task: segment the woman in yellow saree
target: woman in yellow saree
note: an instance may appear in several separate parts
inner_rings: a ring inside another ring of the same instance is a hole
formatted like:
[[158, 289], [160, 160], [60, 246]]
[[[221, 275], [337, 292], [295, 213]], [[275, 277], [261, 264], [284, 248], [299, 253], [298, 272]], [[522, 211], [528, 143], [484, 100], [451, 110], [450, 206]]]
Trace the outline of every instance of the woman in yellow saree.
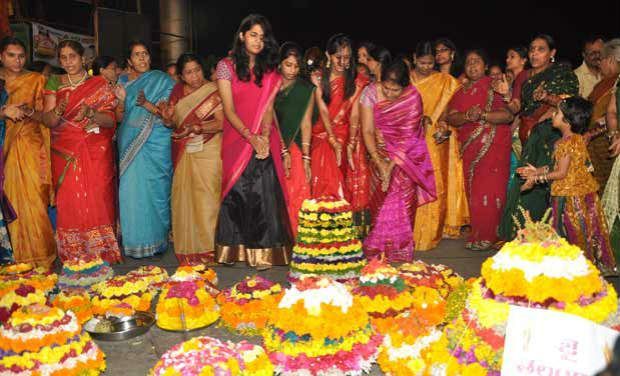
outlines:
[[173, 122], [176, 128], [173, 133], [172, 154], [174, 169], [172, 185], [172, 227], [175, 253], [181, 265], [208, 264], [215, 264], [215, 248], [214, 239], [220, 205], [222, 166], [221, 156], [222, 126], [224, 116], [220, 97], [215, 83], [206, 81], [202, 61], [197, 55], [186, 53], [179, 57], [177, 67], [181, 80], [172, 90], [169, 102], [173, 109]]
[[50, 144], [50, 130], [39, 122], [43, 105], [43, 92], [46, 79], [38, 73], [28, 72], [23, 69], [26, 61], [25, 48], [21, 41], [15, 38], [7, 37], [0, 44], [2, 67], [0, 71], [0, 78], [6, 82], [5, 87], [9, 97], [6, 105], [22, 105], [23, 113], [19, 121], [7, 119], [4, 145], [5, 173], [4, 190], [16, 213], [17, 219], [8, 225], [9, 232], [16, 262], [32, 263], [38, 266], [50, 267], [56, 256], [56, 246], [53, 230], [47, 212], [53, 193], [51, 181]]
[[460, 236], [461, 227], [467, 224], [469, 220], [469, 214], [464, 185], [464, 180], [456, 129], [451, 128], [452, 133], [447, 139], [434, 139], [447, 129], [447, 124], [440, 118], [450, 100], [460, 85], [455, 78], [446, 73], [441, 73], [434, 70], [434, 51], [430, 42], [425, 42], [418, 45], [415, 55], [415, 68], [411, 73], [411, 80], [422, 96], [427, 143], [435, 176], [437, 200], [419, 208], [416, 213], [414, 232], [416, 250], [429, 250], [436, 247], [443, 237], [455, 238]]

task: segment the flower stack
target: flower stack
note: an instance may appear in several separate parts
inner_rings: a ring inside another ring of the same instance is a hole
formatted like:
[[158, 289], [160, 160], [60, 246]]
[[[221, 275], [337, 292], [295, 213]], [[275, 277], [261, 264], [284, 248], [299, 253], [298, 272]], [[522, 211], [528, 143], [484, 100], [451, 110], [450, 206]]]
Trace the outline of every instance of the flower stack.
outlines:
[[168, 279], [168, 274], [166, 270], [160, 267], [152, 265], [143, 266], [135, 270], [129, 272], [126, 276], [145, 280], [148, 284], [150, 289], [156, 292], [160, 290]]
[[148, 279], [135, 276], [128, 275], [122, 276], [117, 276], [109, 280], [93, 285], [91, 289], [93, 312], [96, 315], [106, 315], [113, 314], [113, 310], [115, 306], [123, 306], [121, 305], [129, 306], [130, 310], [147, 311], [150, 309], [153, 296], [151, 289], [151, 285]]
[[405, 281], [407, 285], [414, 288], [419, 286], [423, 286], [435, 289], [439, 291], [443, 298], [447, 298], [452, 291], [464, 283], [463, 278], [450, 268], [444, 265], [438, 264], [428, 264], [420, 260], [403, 264], [398, 268], [400, 275]]
[[85, 288], [97, 283], [104, 281], [113, 277], [114, 273], [112, 269], [107, 262], [103, 261], [98, 255], [90, 255], [92, 256], [82, 257], [65, 261], [62, 270], [59, 280], [59, 286], [62, 288], [85, 287]]
[[359, 272], [367, 262], [362, 250], [362, 243], [356, 238], [357, 233], [353, 225], [351, 206], [348, 202], [342, 199], [323, 198], [318, 200], [308, 199], [303, 202], [299, 215], [299, 222], [297, 240], [293, 252], [289, 279], [293, 282], [305, 274], [312, 274], [325, 276], [340, 282], [355, 281], [359, 276]]
[[217, 298], [219, 304], [221, 308], [221, 324], [230, 330], [243, 335], [260, 335], [266, 327], [269, 315], [277, 306], [282, 296], [282, 289], [280, 284], [271, 281], [257, 275], [246, 278], [229, 289], [224, 290]]
[[8, 322], [0, 328], [0, 375], [99, 375], [106, 367], [103, 353], [91, 339], [88, 333], [84, 332], [75, 315], [71, 311], [66, 312], [58, 308], [34, 304], [15, 311]]
[[270, 376], [274, 374], [274, 368], [269, 359], [262, 348], [244, 341], [239, 343], [223, 342], [215, 338], [203, 336], [194, 338], [176, 345], [166, 352], [150, 372], [148, 376], [201, 376], [206, 375], [229, 376]]
[[383, 261], [375, 258], [368, 263], [362, 270], [359, 280], [359, 285], [351, 291], [356, 296], [371, 318], [371, 322], [375, 325], [387, 320], [388, 321], [400, 314], [404, 313], [412, 307], [413, 301], [413, 297], [409, 289], [395, 268]]
[[204, 278], [209, 277], [217, 282], [217, 277], [213, 277], [214, 273], [208, 273], [204, 270], [196, 269], [190, 266], [180, 266], [165, 285], [160, 295], [156, 308], [156, 322], [159, 327], [166, 330], [191, 330], [204, 327], [213, 323], [219, 318], [219, 308], [215, 300], [206, 289], [206, 283], [211, 283]]
[[61, 291], [55, 298], [53, 302], [54, 306], [66, 311], [72, 311], [75, 315], [79, 323], [82, 324], [89, 320], [93, 317], [93, 312], [89, 294], [85, 289], [73, 288], [71, 289]]
[[286, 291], [278, 306], [274, 311], [263, 334], [264, 344], [271, 360], [275, 365], [277, 373], [283, 375], [360, 375], [364, 372], [368, 372], [377, 355], [383, 337], [372, 330], [368, 314], [361, 303], [350, 293], [345, 285], [324, 277], [310, 276], [303, 276]]
[[47, 296], [55, 287], [58, 278], [56, 274], [49, 272], [42, 268], [34, 268], [31, 264], [19, 263], [0, 267], [0, 324], [7, 322], [11, 314], [21, 307], [36, 303], [41, 304], [45, 304], [47, 300]]
[[447, 374], [477, 374], [500, 375], [506, 326], [510, 305], [555, 310], [577, 315], [597, 323], [610, 326], [616, 315], [618, 300], [615, 289], [603, 279], [599, 272], [578, 247], [569, 244], [555, 233], [551, 226], [543, 222], [535, 223], [528, 220], [524, 229], [520, 230], [516, 239], [508, 243], [494, 256], [483, 263], [481, 277], [474, 281], [463, 312], [455, 321], [446, 327], [444, 341], [447, 351], [438, 350], [434, 357], [434, 367], [446, 370]]

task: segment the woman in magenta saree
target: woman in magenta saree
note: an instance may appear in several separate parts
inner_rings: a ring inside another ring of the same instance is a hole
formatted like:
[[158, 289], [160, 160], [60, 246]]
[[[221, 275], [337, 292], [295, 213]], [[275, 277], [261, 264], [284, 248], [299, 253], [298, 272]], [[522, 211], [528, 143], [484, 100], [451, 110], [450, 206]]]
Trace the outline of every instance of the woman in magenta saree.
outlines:
[[[121, 262], [121, 256], [115, 234], [116, 212], [115, 166], [112, 141], [115, 122], [114, 110], [118, 102], [110, 85], [102, 76], [89, 77], [79, 63], [74, 67], [71, 57], [82, 56], [81, 46], [67, 41], [59, 45], [60, 60], [69, 75], [53, 76], [47, 81], [45, 104], [45, 108], [56, 108], [54, 112], [56, 116], [62, 115], [53, 124], [51, 148], [53, 183], [56, 190], [56, 204], [58, 209], [57, 230], [58, 253], [61, 260], [74, 259], [90, 260], [99, 257], [110, 263]], [[83, 77], [79, 82], [72, 82], [71, 76]]]
[[286, 190], [283, 190], [285, 175], [283, 159], [290, 168], [290, 159], [275, 120], [273, 103], [282, 81], [270, 60], [272, 52], [277, 64], [277, 47], [268, 21], [261, 15], [250, 15], [243, 20], [236, 37], [232, 57], [221, 60], [217, 67], [217, 83], [224, 109], [225, 119], [223, 126], [222, 155], [223, 170], [222, 175], [222, 202], [216, 234], [216, 244], [217, 262], [231, 264], [237, 261], [244, 261], [249, 265], [258, 269], [266, 269], [273, 265], [288, 264], [292, 242], [286, 203]]
[[507, 187], [510, 170], [511, 132], [509, 125], [513, 117], [498, 94], [494, 92], [491, 78], [485, 75], [487, 60], [485, 52], [474, 50], [466, 54], [465, 72], [469, 82], [456, 92], [448, 106], [448, 122], [459, 129], [459, 135], [467, 195], [470, 209], [471, 232], [466, 243], [466, 248], [479, 251], [491, 249], [498, 240], [498, 228], [506, 199]]
[[[389, 262], [408, 262], [413, 260], [413, 227], [417, 207], [436, 200], [435, 179], [423, 127], [421, 121], [423, 112], [421, 96], [415, 87], [410, 85], [409, 72], [404, 62], [399, 59], [383, 68], [381, 83], [373, 83], [364, 89], [361, 99], [361, 113], [364, 141], [373, 161], [370, 203], [372, 222], [371, 230], [364, 242], [364, 250], [368, 257], [384, 257]], [[379, 149], [376, 140], [377, 131], [382, 137], [383, 144]]]

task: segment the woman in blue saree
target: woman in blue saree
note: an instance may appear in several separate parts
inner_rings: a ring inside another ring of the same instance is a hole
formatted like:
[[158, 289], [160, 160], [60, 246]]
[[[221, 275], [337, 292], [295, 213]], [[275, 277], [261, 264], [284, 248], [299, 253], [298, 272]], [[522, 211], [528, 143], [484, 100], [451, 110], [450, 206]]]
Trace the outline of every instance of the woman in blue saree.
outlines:
[[175, 83], [166, 73], [156, 70], [150, 70], [150, 54], [145, 44], [141, 42], [131, 42], [128, 51], [128, 63], [131, 68], [131, 73], [120, 77], [117, 95], [121, 101], [116, 115], [122, 116], [122, 123], [118, 130], [119, 174], [120, 180], [119, 191], [120, 222], [124, 255], [136, 258], [147, 257], [163, 253], [168, 249], [170, 225], [170, 196], [172, 173], [171, 146], [171, 129], [165, 127], [161, 115], [162, 103], [166, 102]]

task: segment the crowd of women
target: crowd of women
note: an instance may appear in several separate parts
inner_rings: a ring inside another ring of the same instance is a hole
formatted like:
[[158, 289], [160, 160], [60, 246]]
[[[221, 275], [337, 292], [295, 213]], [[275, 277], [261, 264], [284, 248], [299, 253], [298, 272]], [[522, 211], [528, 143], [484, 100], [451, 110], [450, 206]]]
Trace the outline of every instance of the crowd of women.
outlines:
[[[620, 248], [620, 158], [611, 159], [620, 152], [617, 108], [619, 99], [620, 40], [614, 38], [602, 47], [599, 67], [604, 77], [587, 100], [579, 97], [579, 81], [569, 66], [555, 61], [557, 50], [549, 35], [535, 36], [528, 45], [508, 48], [505, 71], [492, 69], [485, 52], [475, 48], [464, 53], [461, 65], [457, 48], [448, 38], [419, 43], [411, 56], [392, 57], [389, 51], [368, 41], [356, 45], [343, 33], [330, 38], [323, 52], [317, 46], [304, 51], [295, 42], [278, 45], [266, 17], [251, 14], [242, 21], [229, 54], [209, 70], [198, 55], [186, 52], [177, 59], [175, 76], [152, 69], [149, 47], [141, 42], [130, 42], [123, 71], [113, 58], [102, 56], [94, 60], [91, 76], [84, 65], [82, 45], [67, 40], [58, 44], [57, 57], [65, 73], [45, 77], [24, 69], [26, 48], [17, 38], [7, 37], [1, 43], [3, 182], [0, 260], [26, 262], [49, 267], [55, 259], [100, 257], [109, 262], [162, 255], [173, 242], [178, 261], [185, 264], [245, 262], [258, 270], [288, 263], [297, 228], [297, 215], [304, 199], [326, 197], [345, 198], [353, 207], [355, 227], [368, 257], [381, 256], [392, 262], [411, 261], [414, 250], [434, 249], [443, 238], [466, 238], [466, 249], [488, 251], [513, 238], [527, 216], [539, 221], [550, 208], [557, 231], [579, 247], [608, 275], [616, 272], [613, 244]], [[607, 173], [592, 174], [592, 159], [607, 165]], [[591, 158], [587, 149], [596, 142], [604, 148]], [[50, 206], [58, 210], [54, 225], [48, 214]]]

